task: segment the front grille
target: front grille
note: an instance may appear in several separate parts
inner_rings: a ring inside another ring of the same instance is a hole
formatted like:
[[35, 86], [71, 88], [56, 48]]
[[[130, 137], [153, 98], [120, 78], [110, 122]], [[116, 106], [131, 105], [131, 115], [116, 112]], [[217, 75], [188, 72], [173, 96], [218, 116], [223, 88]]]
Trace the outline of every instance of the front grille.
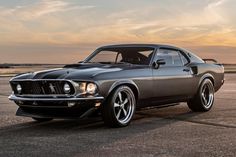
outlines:
[[[15, 94], [26, 95], [64, 95], [66, 94], [63, 89], [65, 83], [67, 83], [71, 88], [69, 95], [73, 95], [75, 92], [75, 91], [74, 87], [70, 81], [64, 80], [35, 80], [30, 80], [25, 81], [11, 82], [11, 85], [13, 90]], [[17, 84], [20, 84], [22, 88], [22, 92], [20, 93], [18, 93], [16, 88]]]

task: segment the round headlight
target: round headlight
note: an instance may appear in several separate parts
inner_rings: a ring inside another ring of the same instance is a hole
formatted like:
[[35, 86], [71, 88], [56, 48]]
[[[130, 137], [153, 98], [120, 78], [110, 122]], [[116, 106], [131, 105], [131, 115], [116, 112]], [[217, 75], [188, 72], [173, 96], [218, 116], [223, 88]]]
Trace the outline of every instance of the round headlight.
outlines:
[[87, 85], [86, 92], [90, 94], [95, 94], [97, 88], [96, 84], [92, 83], [88, 83]]
[[68, 94], [70, 93], [71, 89], [70, 85], [66, 83], [64, 84], [64, 88], [63, 88], [65, 93]]
[[19, 94], [22, 92], [22, 88], [20, 84], [17, 84], [16, 89]]

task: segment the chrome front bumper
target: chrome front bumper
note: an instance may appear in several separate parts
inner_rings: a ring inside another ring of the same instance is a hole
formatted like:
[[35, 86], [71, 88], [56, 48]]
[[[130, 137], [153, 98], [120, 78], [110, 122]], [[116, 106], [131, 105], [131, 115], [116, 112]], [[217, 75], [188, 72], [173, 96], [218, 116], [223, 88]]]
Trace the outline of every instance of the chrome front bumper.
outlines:
[[96, 96], [80, 97], [25, 97], [17, 96], [13, 94], [8, 97], [10, 99], [8, 100], [17, 101], [79, 101], [94, 100], [102, 100], [105, 98], [101, 96]]

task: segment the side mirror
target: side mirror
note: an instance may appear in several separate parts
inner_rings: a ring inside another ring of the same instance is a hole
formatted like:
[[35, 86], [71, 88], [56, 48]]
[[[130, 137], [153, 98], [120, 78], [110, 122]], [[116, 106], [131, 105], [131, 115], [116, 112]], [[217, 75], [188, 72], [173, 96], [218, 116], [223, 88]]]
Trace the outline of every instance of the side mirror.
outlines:
[[167, 63], [163, 60], [165, 59], [159, 59], [154, 62], [153, 61], [153, 66], [156, 70], [157, 69], [161, 66], [159, 65], [165, 65]]

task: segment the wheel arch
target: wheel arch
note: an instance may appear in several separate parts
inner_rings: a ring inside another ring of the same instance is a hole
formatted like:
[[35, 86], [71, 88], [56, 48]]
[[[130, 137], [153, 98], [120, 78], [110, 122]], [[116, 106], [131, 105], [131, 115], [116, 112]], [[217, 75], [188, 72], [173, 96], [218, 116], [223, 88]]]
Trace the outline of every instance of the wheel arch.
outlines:
[[114, 90], [123, 85], [128, 86], [133, 92], [135, 96], [136, 101], [138, 100], [139, 96], [139, 90], [137, 85], [131, 80], [120, 80], [122, 81], [117, 81], [113, 83], [109, 90], [107, 95], [109, 96]]
[[205, 73], [207, 74], [204, 74], [201, 78], [199, 82], [198, 87], [200, 87], [200, 86], [203, 81], [203, 80], [208, 79], [210, 79], [214, 87], [215, 81], [213, 75], [209, 73]]

